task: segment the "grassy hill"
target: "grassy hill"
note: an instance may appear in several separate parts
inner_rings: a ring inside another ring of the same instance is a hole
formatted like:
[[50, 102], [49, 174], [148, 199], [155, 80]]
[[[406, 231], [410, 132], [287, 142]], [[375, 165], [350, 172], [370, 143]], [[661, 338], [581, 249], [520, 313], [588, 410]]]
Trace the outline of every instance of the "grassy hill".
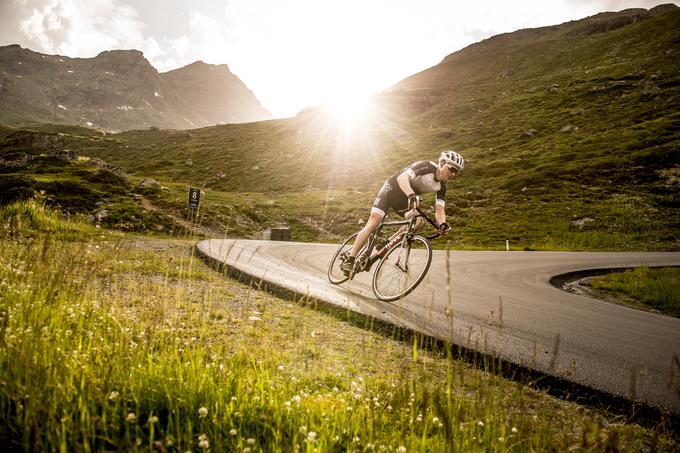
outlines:
[[[357, 228], [385, 178], [416, 159], [433, 159], [445, 148], [457, 149], [469, 162], [464, 176], [448, 185], [448, 210], [455, 233], [438, 247], [504, 248], [506, 238], [514, 249], [680, 249], [679, 145], [680, 141], [680, 61], [676, 55], [680, 42], [680, 9], [669, 5], [651, 10], [626, 10], [559, 25], [496, 36], [450, 55], [438, 65], [405, 80], [373, 99], [374, 112], [359, 123], [347, 125], [322, 108], [309, 108], [294, 118], [190, 130], [141, 130], [105, 135], [88, 129], [37, 125], [31, 129], [45, 133], [59, 132], [60, 147], [88, 157], [103, 159], [128, 173], [133, 180], [125, 195], [133, 202], [134, 184], [145, 177], [157, 178], [166, 189], [154, 198], [161, 211], [169, 210], [177, 217], [187, 217], [186, 192], [188, 185], [204, 189], [202, 224], [215, 234], [258, 237], [265, 228], [278, 223], [290, 224], [296, 240], [331, 240]], [[13, 129], [0, 130], [1, 153], [34, 152], [11, 141]], [[40, 179], [29, 168], [4, 174], [27, 173], [29, 178]]]

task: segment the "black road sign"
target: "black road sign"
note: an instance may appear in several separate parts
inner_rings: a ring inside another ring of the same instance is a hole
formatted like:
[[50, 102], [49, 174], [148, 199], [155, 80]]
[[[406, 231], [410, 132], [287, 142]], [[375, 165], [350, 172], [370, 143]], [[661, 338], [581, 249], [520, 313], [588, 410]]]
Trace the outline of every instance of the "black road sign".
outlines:
[[199, 207], [200, 197], [200, 189], [194, 188], [190, 188], [189, 190], [189, 194], [188, 207], [193, 209], [197, 209]]

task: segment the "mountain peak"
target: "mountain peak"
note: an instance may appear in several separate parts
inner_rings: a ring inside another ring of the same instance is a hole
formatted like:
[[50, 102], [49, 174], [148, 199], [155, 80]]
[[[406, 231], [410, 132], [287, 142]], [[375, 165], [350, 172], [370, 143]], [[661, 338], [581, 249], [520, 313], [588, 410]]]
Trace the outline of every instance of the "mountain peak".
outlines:
[[235, 76], [229, 72], [227, 65], [210, 65], [198, 60], [187, 67], [161, 74], [154, 68], [141, 51], [134, 49], [106, 50], [91, 58], [72, 58], [63, 56], [40, 54], [16, 45], [0, 47], [0, 104], [13, 107], [0, 110], [0, 121], [12, 123], [30, 121], [78, 124], [120, 130], [154, 126], [164, 128], [194, 128], [223, 123], [237, 123], [270, 119], [272, 115], [261, 106], [251, 91]]

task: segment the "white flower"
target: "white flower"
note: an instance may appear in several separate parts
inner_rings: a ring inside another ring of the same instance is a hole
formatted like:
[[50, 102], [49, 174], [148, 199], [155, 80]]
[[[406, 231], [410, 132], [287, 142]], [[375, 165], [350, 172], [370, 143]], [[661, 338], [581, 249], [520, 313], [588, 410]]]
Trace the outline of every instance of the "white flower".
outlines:
[[199, 440], [199, 444], [198, 444], [201, 449], [208, 449], [209, 447], [209, 442], [207, 437], [205, 434], [201, 434], [198, 438]]
[[137, 417], [135, 413], [131, 412], [127, 414], [126, 421], [128, 422], [132, 422], [136, 421]]
[[281, 365], [279, 365], [278, 368], [279, 371], [284, 371], [284, 367]]
[[434, 422], [432, 423], [436, 425], [439, 424], [439, 418], [435, 416], [432, 421]]
[[502, 442], [500, 443], [504, 442], [504, 438], [503, 437], [499, 437], [498, 440], [498, 442]]
[[481, 427], [483, 427], [484, 426], [484, 422], [480, 420], [481, 421], [478, 421], [477, 425]]
[[517, 433], [518, 431], [516, 427], [512, 427], [511, 431], [513, 432], [511, 433]]
[[236, 436], [237, 434], [237, 430], [235, 429], [231, 429], [229, 432], [230, 435], [232, 436]]
[[158, 418], [157, 416], [150, 416], [148, 422], [149, 424], [153, 424], [157, 423], [159, 419]]
[[292, 398], [293, 402], [294, 402], [299, 405], [301, 400], [301, 397], [298, 395], [296, 395]]
[[313, 431], [312, 431], [308, 433], [307, 440], [311, 442], [313, 442], [315, 439], [317, 435], [317, 433]]
[[109, 400], [114, 402], [118, 400], [119, 398], [119, 392], [115, 391], [112, 391], [108, 397]]
[[254, 438], [250, 438], [248, 439], [247, 439], [246, 443], [251, 446], [255, 444], [255, 440]]
[[402, 446], [398, 447], [396, 451], [399, 453], [405, 453], [407, 451], [406, 447]]
[[299, 432], [302, 434], [306, 434], [307, 432], [307, 428], [306, 426], [302, 426], [299, 428]]
[[200, 407], [198, 411], [200, 419], [201, 418], [205, 418], [208, 414], [208, 409], [204, 407]]
[[359, 443], [360, 442], [360, 438], [357, 436], [356, 435], [353, 439], [354, 444], [355, 443]]

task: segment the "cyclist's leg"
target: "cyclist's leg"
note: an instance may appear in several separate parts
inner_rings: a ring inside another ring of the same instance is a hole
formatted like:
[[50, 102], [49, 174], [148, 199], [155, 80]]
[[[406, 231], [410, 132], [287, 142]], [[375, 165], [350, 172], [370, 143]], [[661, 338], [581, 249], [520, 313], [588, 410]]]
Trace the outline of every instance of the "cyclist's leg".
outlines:
[[386, 213], [389, 208], [394, 191], [389, 181], [386, 181], [379, 192], [373, 204], [369, 218], [364, 227], [358, 234], [354, 244], [350, 253], [350, 258], [355, 258], [366, 242], [368, 238], [378, 227], [382, 221]]
[[354, 244], [350, 253], [350, 257], [355, 258], [366, 242], [369, 236], [377, 229], [385, 215], [384, 212], [374, 207], [371, 211], [369, 218], [364, 227], [358, 234], [355, 240]]

